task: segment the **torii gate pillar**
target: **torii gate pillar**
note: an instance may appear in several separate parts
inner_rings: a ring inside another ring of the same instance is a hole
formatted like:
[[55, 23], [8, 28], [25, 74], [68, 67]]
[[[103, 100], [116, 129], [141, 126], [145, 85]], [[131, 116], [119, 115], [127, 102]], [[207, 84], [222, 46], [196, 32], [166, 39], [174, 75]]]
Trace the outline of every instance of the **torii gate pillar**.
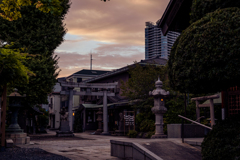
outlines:
[[108, 128], [108, 116], [107, 101], [107, 91], [106, 88], [103, 92], [103, 130], [102, 135], [109, 135]]
[[68, 113], [68, 117], [70, 129], [70, 131], [73, 131], [72, 126], [73, 128], [73, 119], [72, 115], [73, 117], [72, 113], [73, 101], [73, 91], [74, 87], [69, 87], [69, 100]]

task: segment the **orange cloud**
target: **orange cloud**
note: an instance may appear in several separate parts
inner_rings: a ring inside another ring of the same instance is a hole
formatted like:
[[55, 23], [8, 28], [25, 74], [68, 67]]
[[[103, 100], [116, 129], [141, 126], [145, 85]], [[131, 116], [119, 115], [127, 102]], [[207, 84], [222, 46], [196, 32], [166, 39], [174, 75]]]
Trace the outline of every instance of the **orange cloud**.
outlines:
[[169, 1], [170, 0], [113, 0], [105, 2], [98, 0], [72, 0], [72, 4], [68, 14], [67, 14], [65, 22], [67, 25], [68, 33], [76, 35], [81, 35], [93, 40], [107, 42], [122, 43], [136, 45], [144, 45], [144, 30], [146, 21], [151, 21], [156, 22], [162, 15]]

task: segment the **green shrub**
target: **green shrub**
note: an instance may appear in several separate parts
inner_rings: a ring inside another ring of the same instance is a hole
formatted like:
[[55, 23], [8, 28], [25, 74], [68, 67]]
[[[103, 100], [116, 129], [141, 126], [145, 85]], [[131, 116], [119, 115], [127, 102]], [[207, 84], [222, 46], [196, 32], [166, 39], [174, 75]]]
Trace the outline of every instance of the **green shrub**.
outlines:
[[240, 1], [236, 0], [194, 0], [191, 7], [190, 19], [190, 23], [192, 23], [200, 19], [206, 15], [208, 13], [213, 12], [218, 9], [228, 8], [231, 7], [236, 7], [240, 8]]
[[156, 131], [151, 131], [147, 133], [146, 138], [151, 138], [153, 134], [154, 136], [155, 132]]
[[128, 134], [126, 135], [130, 138], [136, 138], [138, 133], [137, 131], [133, 130], [129, 130]]
[[141, 132], [145, 132], [154, 131], [155, 129], [155, 124], [154, 120], [148, 119], [143, 120], [140, 124], [139, 127], [139, 128]]
[[173, 88], [174, 89], [184, 93], [206, 94], [211, 93], [218, 92], [239, 84], [240, 74], [240, 65], [239, 61], [240, 57], [239, 51], [240, 37], [240, 8], [226, 8], [217, 10], [206, 15], [201, 19], [193, 23], [181, 33], [181, 34], [177, 39], [172, 47], [168, 62], [169, 70], [169, 77], [170, 83]]
[[240, 160], [240, 122], [239, 118], [235, 119], [222, 121], [216, 124], [213, 128], [207, 135], [204, 139], [204, 140], [201, 146], [202, 148], [202, 152], [201, 150], [203, 160]]

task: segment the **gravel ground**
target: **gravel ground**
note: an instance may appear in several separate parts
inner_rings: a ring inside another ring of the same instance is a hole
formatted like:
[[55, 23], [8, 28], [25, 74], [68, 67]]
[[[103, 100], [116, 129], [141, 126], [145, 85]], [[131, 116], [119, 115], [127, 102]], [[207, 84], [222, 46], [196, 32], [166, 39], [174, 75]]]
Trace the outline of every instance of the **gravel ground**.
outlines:
[[0, 153], [0, 160], [69, 160], [71, 159], [62, 156], [50, 153], [47, 152], [41, 149], [37, 148], [7, 148], [5, 151], [1, 152]]

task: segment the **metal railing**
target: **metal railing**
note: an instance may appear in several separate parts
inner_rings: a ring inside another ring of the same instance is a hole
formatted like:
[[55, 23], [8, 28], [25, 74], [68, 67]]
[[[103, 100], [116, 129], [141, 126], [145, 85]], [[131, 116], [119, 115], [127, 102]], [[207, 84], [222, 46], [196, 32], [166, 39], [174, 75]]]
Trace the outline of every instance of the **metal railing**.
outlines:
[[212, 130], [212, 128], [203, 124], [200, 123], [192, 120], [180, 115], [177, 116], [181, 118], [182, 118], [182, 125], [181, 133], [182, 139], [182, 143], [184, 143], [184, 120], [183, 119], [184, 119], [196, 124], [206, 128]]

